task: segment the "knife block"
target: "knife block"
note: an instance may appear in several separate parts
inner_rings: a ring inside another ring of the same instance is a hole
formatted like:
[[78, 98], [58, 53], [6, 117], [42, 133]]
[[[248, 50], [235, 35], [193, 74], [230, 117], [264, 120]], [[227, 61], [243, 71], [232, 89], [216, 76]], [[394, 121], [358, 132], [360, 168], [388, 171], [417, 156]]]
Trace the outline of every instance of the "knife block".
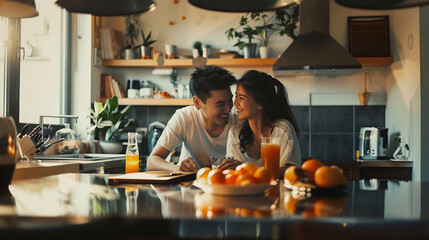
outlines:
[[25, 136], [20, 139], [19, 138], [19, 143], [22, 155], [24, 157], [29, 161], [31, 161], [33, 157], [37, 155], [36, 152], [37, 150], [33, 142], [29, 137], [30, 136], [26, 135]]

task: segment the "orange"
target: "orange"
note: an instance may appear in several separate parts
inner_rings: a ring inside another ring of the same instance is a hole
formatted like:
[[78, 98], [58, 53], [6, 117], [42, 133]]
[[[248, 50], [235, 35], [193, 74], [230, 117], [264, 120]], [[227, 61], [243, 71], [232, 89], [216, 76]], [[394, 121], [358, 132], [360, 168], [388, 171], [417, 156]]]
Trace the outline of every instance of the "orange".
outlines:
[[245, 173], [250, 174], [248, 175], [253, 175], [254, 173], [258, 168], [258, 167], [255, 163], [249, 162], [245, 162], [238, 166], [237, 166], [235, 170], [241, 175]]
[[309, 173], [309, 176], [313, 178], [314, 176], [314, 174], [319, 167], [323, 166], [323, 164], [319, 161], [313, 158], [307, 160], [302, 164], [301, 168]]
[[225, 184], [225, 176], [220, 169], [214, 169], [209, 172], [207, 178], [207, 184]]
[[337, 168], [332, 168], [328, 166], [322, 166], [317, 169], [314, 175], [314, 180], [317, 186], [325, 188], [334, 188], [339, 186], [342, 180], [343, 175], [341, 173]]
[[253, 212], [253, 216], [256, 217], [265, 217], [272, 216], [272, 214], [271, 209], [255, 209]]
[[241, 174], [243, 175], [239, 175], [236, 180], [236, 185], [245, 186], [255, 184], [259, 183], [258, 182], [258, 180], [254, 177], [252, 175], [246, 174]]
[[236, 184], [236, 180], [239, 175], [234, 171], [230, 172], [225, 175], [225, 183], [228, 185], [234, 185]]
[[264, 168], [266, 167], [259, 167], [255, 172], [253, 175], [258, 181], [259, 183], [264, 184], [269, 184], [271, 181], [271, 176], [270, 172], [269, 172]]
[[343, 171], [342, 169], [335, 165], [332, 165], [331, 168], [339, 169], [337, 170], [339, 171], [341, 176], [340, 179], [340, 184], [338, 184], [342, 187], [346, 187], [348, 184], [347, 178], [344, 176]]
[[212, 170], [208, 167], [204, 167], [200, 169], [199, 169], [196, 175], [196, 180], [197, 178], [198, 183], [203, 184], [207, 184], [207, 181], [208, 173]]
[[226, 169], [222, 171], [225, 176], [230, 173], [233, 172], [235, 172], [235, 170], [231, 169]]
[[295, 165], [291, 165], [293, 166], [288, 167], [285, 172], [284, 175], [284, 179], [289, 181], [289, 183], [294, 184], [298, 179], [298, 175], [296, 173], [296, 169], [299, 168]]

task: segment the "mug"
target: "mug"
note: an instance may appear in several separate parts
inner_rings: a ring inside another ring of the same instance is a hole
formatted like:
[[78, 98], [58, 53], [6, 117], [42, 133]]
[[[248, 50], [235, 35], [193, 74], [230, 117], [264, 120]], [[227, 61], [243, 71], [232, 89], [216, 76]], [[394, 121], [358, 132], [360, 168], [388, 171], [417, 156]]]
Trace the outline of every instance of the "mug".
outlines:
[[10, 193], [8, 187], [12, 180], [15, 168], [17, 157], [19, 156], [16, 137], [17, 135], [14, 122], [12, 118], [6, 117], [0, 117], [0, 179], [0, 195], [5, 195]]

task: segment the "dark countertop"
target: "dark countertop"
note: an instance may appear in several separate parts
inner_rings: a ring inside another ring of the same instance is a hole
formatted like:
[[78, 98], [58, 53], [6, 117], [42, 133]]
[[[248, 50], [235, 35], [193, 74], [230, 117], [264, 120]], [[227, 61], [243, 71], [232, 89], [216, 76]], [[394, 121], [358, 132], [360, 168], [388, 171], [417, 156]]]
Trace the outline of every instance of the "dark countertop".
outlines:
[[347, 189], [320, 195], [314, 194], [309, 198], [297, 197], [284, 187], [282, 182], [265, 196], [228, 197], [208, 195], [204, 193], [189, 182], [178, 185], [143, 185], [109, 186], [106, 174], [62, 174], [48, 177], [14, 182], [10, 187], [13, 197], [2, 197], [0, 203], [0, 236], [13, 236], [14, 239], [36, 237], [40, 234], [44, 236], [76, 238], [80, 236], [100, 238], [104, 237], [131, 238], [141, 236], [172, 239], [177, 238], [266, 238], [283, 239], [291, 237], [329, 239], [341, 237], [349, 239], [364, 237], [371, 239], [388, 238], [392, 239], [429, 238], [429, 209], [425, 204], [429, 197], [429, 182], [363, 180], [350, 182]]

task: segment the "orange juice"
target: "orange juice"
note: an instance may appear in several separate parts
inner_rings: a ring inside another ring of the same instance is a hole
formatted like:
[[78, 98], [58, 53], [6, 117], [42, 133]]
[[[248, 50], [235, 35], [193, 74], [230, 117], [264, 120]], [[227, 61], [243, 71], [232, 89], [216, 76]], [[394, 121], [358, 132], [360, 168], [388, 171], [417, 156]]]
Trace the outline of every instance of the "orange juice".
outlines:
[[280, 146], [279, 144], [271, 143], [262, 143], [261, 146], [261, 156], [262, 166], [264, 166], [271, 175], [273, 179], [278, 179], [279, 177], [279, 171], [280, 151]]
[[127, 153], [126, 158], [126, 166], [125, 173], [128, 173], [139, 172], [139, 155], [128, 155]]

